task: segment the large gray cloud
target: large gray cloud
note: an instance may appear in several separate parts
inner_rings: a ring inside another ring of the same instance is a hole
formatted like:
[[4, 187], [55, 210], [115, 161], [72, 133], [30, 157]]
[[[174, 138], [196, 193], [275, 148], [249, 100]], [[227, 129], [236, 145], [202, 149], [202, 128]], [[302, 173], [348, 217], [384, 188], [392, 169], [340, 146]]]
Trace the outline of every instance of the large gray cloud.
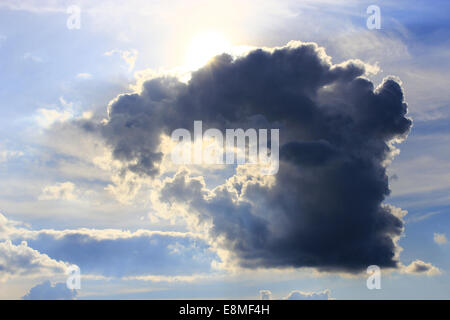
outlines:
[[116, 159], [130, 162], [128, 169], [136, 173], [155, 176], [162, 156], [157, 150], [161, 133], [169, 134], [176, 128], [192, 129], [194, 120], [202, 120], [204, 128], [226, 128], [273, 127], [280, 128], [281, 158], [280, 168], [272, 187], [256, 183], [236, 183], [236, 190], [223, 186], [207, 196], [199, 182], [182, 175], [164, 185], [162, 200], [184, 202], [202, 220], [211, 221], [210, 237], [222, 240], [225, 247], [234, 253], [240, 265], [247, 267], [314, 267], [324, 270], [358, 272], [373, 264], [383, 267], [398, 267], [396, 241], [403, 229], [403, 222], [391, 207], [382, 205], [390, 191], [384, 162], [391, 156], [391, 141], [405, 138], [412, 123], [406, 116], [407, 108], [400, 83], [393, 78], [388, 78], [377, 88], [363, 76], [366, 70], [364, 64], [354, 60], [334, 66], [323, 51], [314, 44], [295, 43], [272, 51], [258, 49], [237, 60], [226, 54], [221, 55], [193, 74], [189, 83], [185, 84], [174, 78], [162, 77], [145, 82], [141, 93], [120, 95], [110, 106], [108, 123], [98, 124], [87, 121], [81, 124], [88, 130], [99, 130], [107, 143], [111, 146]]

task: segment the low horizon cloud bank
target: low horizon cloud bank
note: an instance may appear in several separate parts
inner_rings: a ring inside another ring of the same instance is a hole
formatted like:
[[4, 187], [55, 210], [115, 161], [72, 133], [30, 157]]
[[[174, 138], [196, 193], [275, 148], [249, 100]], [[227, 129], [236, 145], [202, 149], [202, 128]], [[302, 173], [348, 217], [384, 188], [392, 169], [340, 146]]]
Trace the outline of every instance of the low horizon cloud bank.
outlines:
[[193, 277], [199, 273], [211, 272], [213, 263], [220, 261], [217, 255], [200, 235], [190, 233], [138, 230], [134, 232], [112, 229], [91, 229], [55, 230], [51, 229], [33, 230], [21, 227], [19, 223], [8, 219], [0, 213], [0, 282], [13, 277], [64, 277], [68, 267], [73, 264], [80, 268], [83, 275], [118, 278], [141, 277], [158, 280], [158, 278], [169, 280], [173, 278]]
[[53, 284], [48, 280], [31, 288], [27, 294], [22, 297], [23, 300], [74, 300], [77, 295], [77, 290], [72, 290], [67, 288], [66, 283], [57, 283]]
[[[287, 296], [282, 298], [282, 300], [330, 300], [334, 299], [330, 297], [330, 292], [329, 288], [319, 292], [305, 292], [298, 290], [294, 290], [290, 292]], [[260, 290], [260, 300], [272, 300], [272, 292], [269, 290]]]

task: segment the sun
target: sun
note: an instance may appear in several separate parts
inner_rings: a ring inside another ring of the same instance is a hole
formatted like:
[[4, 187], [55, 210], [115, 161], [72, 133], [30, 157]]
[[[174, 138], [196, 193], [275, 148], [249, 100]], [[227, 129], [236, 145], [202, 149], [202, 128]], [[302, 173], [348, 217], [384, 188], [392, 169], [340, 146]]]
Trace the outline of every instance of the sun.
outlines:
[[211, 58], [219, 54], [226, 52], [231, 48], [231, 44], [224, 35], [218, 32], [210, 31], [199, 34], [195, 37], [193, 39], [188, 49], [186, 56], [186, 65], [191, 69], [197, 69], [201, 67], [207, 63]]

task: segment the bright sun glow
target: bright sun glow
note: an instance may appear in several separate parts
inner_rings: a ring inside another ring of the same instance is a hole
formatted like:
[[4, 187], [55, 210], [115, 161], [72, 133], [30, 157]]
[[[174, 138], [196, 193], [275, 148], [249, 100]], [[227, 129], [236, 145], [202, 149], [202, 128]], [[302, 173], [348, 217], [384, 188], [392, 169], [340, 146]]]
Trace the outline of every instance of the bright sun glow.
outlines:
[[193, 40], [187, 52], [186, 60], [187, 66], [191, 69], [197, 69], [206, 64], [210, 59], [216, 55], [223, 53], [230, 49], [231, 45], [224, 35], [220, 33], [216, 32], [208, 32], [197, 35]]

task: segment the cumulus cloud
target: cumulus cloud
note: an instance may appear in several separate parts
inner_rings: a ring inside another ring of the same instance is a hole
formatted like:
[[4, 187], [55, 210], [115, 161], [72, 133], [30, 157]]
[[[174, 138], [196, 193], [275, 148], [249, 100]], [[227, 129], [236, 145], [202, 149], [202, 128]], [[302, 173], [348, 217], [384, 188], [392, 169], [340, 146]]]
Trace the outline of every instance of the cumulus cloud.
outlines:
[[447, 243], [448, 241], [445, 234], [438, 233], [434, 233], [434, 237], [433, 238], [435, 243], [441, 245], [443, 245]]
[[67, 110], [61, 110], [51, 109], [41, 108], [37, 110], [38, 114], [36, 118], [37, 123], [42, 127], [48, 127], [54, 123], [57, 122], [62, 121], [62, 122], [72, 118], [73, 116], [72, 112], [71, 112]]
[[11, 278], [18, 277], [28, 277], [49, 276], [57, 274], [64, 274], [65, 271], [68, 265], [62, 261], [57, 261], [42, 253], [28, 246], [27, 242], [23, 241], [17, 245], [13, 244], [10, 240], [0, 242], [0, 281], [4, 281]]
[[70, 119], [75, 118], [76, 114], [76, 109], [74, 103], [66, 101], [63, 97], [59, 97], [59, 106], [54, 106], [51, 108], [40, 108], [37, 110], [37, 114], [35, 118], [38, 125], [44, 128], [48, 128], [56, 123], [63, 123]]
[[77, 292], [78, 291], [74, 290], [68, 289], [65, 283], [57, 283], [53, 284], [49, 281], [46, 281], [37, 285], [30, 289], [30, 291], [22, 298], [25, 300], [72, 300], [76, 298]]
[[419, 275], [423, 274], [428, 276], [432, 276], [441, 274], [441, 273], [440, 269], [434, 266], [430, 263], [427, 263], [421, 260], [417, 259], [410, 264], [402, 268], [401, 272], [404, 273], [408, 274]]
[[406, 117], [407, 109], [400, 81], [393, 77], [387, 78], [377, 87], [363, 76], [370, 71], [362, 61], [352, 60], [334, 65], [323, 49], [312, 43], [291, 42], [287, 46], [270, 49], [256, 49], [242, 57], [234, 58], [226, 54], [217, 56], [207, 65], [193, 73], [189, 83], [184, 83], [172, 77], [157, 77], [143, 83], [141, 92], [119, 95], [108, 107], [108, 119], [101, 123], [87, 120], [78, 122], [79, 126], [90, 132], [98, 132], [111, 148], [115, 159], [121, 161], [129, 172], [153, 178], [158, 176], [163, 155], [160, 138], [178, 128], [192, 129], [194, 120], [203, 120], [203, 128], [244, 128], [280, 128], [280, 169], [271, 184], [254, 178], [254, 174], [236, 175], [214, 190], [207, 190], [201, 179], [190, 177], [184, 170], [162, 186], [161, 201], [185, 206], [198, 223], [207, 226], [210, 239], [228, 251], [240, 266], [249, 268], [270, 267], [313, 267], [326, 271], [362, 272], [370, 264], [393, 268], [398, 267], [399, 248], [396, 243], [403, 230], [403, 221], [396, 208], [382, 204], [390, 191], [386, 167], [397, 152], [395, 145], [407, 137], [412, 121]]
[[15, 232], [20, 224], [19, 222], [14, 221], [7, 219], [4, 215], [0, 213], [0, 240], [8, 240], [11, 234]]
[[326, 289], [320, 292], [304, 292], [297, 290], [295, 290], [289, 293], [287, 297], [283, 299], [290, 300], [330, 300], [330, 290]]

